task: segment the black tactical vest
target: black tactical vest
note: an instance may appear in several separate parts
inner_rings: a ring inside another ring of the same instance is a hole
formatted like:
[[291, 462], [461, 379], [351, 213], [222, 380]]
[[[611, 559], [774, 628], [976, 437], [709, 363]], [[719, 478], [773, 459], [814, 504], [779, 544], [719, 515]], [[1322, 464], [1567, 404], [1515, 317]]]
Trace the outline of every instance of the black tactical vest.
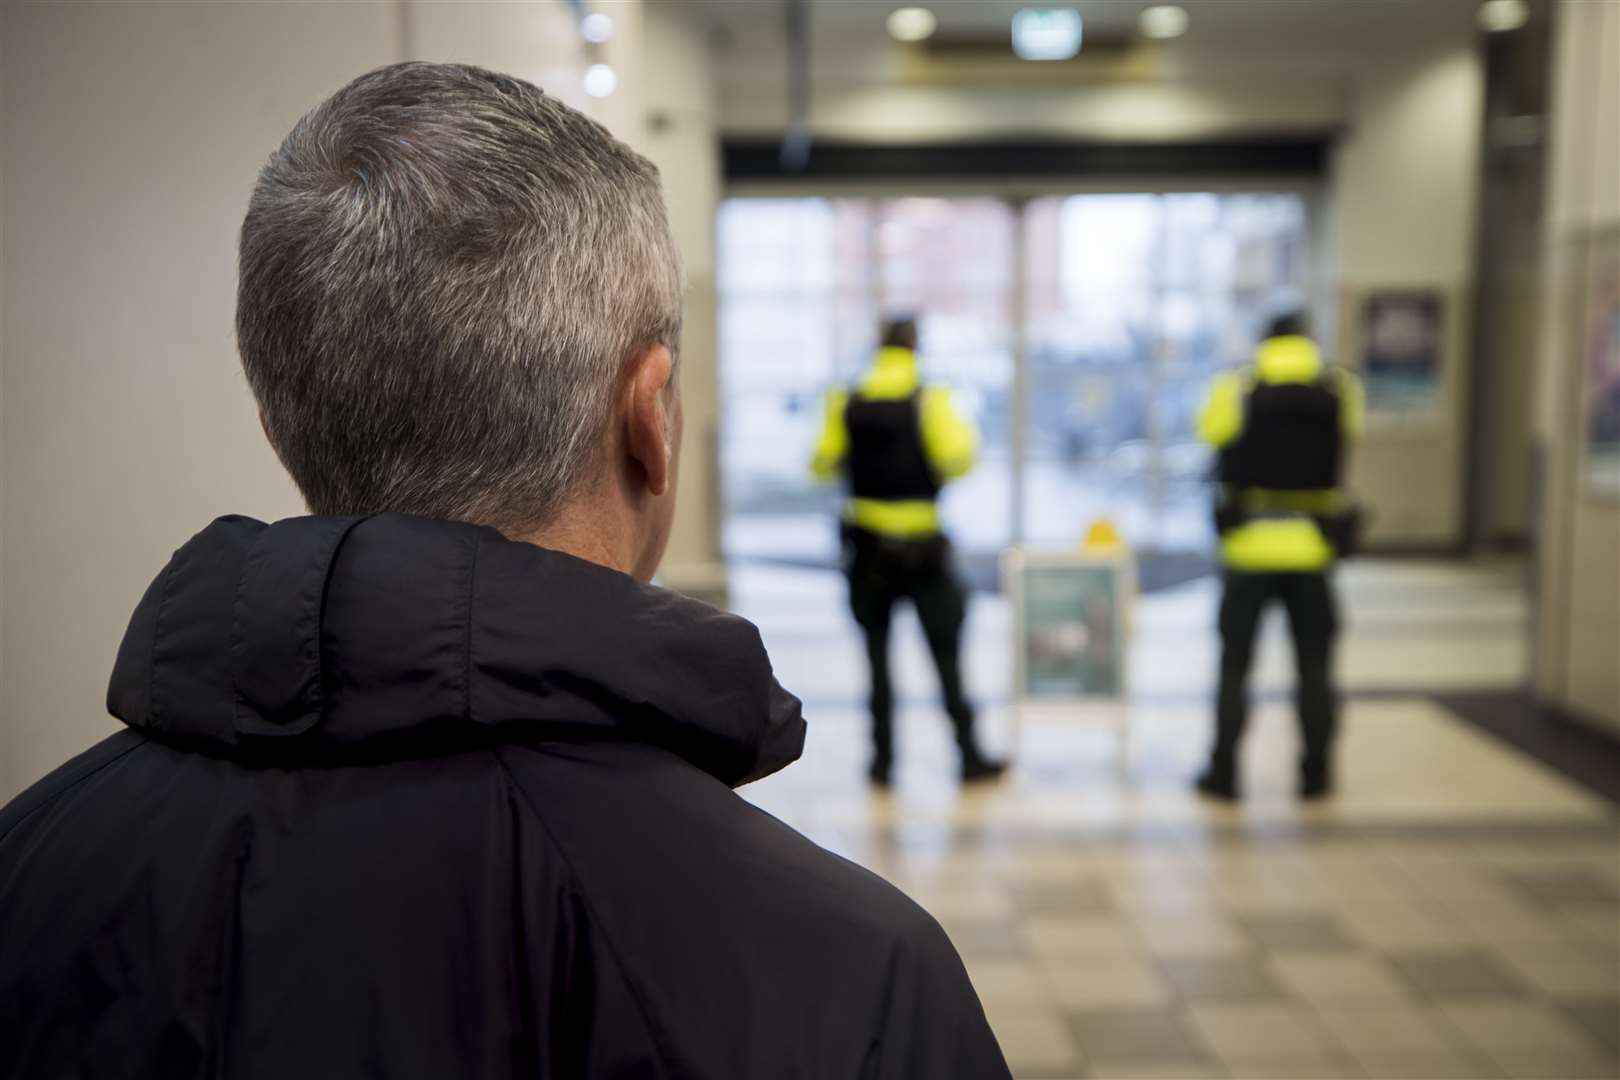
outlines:
[[1343, 441], [1340, 420], [1340, 397], [1337, 380], [1329, 371], [1312, 383], [1268, 384], [1257, 380], [1246, 393], [1244, 423], [1240, 435], [1220, 452], [1217, 467], [1217, 480], [1232, 487], [1288, 491], [1334, 489], [1340, 485]]
[[885, 500], [934, 500], [941, 490], [941, 484], [928, 460], [922, 437], [920, 391], [903, 399], [868, 399], [858, 393], [852, 394], [846, 406], [844, 418], [849, 437], [849, 449], [845, 465], [851, 495], [858, 498]]

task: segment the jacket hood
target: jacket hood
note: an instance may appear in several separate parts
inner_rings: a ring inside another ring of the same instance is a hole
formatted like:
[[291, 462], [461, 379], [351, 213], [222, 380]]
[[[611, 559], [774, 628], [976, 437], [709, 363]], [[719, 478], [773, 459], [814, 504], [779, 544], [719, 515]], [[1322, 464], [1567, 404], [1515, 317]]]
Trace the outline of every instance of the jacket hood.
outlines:
[[116, 658], [108, 694], [109, 711], [131, 727], [243, 754], [257, 750], [316, 761], [345, 750], [463, 737], [516, 741], [554, 736], [624, 738], [662, 745], [731, 786], [765, 776], [798, 758], [806, 732], [799, 702], [776, 682], [757, 629], [746, 620], [606, 568], [468, 524], [388, 514], [366, 517], [300, 517], [269, 524], [243, 517], [220, 518], [179, 549], [140, 601]]

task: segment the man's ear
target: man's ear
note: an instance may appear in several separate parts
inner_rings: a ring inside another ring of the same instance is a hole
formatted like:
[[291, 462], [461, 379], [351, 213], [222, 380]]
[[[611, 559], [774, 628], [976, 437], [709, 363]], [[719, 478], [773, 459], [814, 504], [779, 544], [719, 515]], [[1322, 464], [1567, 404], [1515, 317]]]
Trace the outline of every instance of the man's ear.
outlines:
[[646, 347], [631, 362], [626, 390], [626, 444], [628, 455], [641, 466], [648, 494], [662, 497], [669, 491], [673, 477], [674, 438], [673, 421], [673, 357], [666, 346], [660, 344]]

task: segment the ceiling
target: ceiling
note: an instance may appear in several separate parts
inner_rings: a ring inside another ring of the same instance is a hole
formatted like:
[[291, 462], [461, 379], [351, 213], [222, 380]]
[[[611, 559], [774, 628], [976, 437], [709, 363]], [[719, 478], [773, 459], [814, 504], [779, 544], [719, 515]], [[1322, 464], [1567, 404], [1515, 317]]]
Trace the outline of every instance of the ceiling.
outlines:
[[[933, 10], [939, 21], [934, 47], [899, 44], [888, 36], [884, 22], [901, 0], [809, 0], [811, 117], [818, 133], [892, 141], [904, 137], [943, 139], [968, 129], [988, 134], [1018, 128], [1101, 138], [1164, 138], [1188, 131], [1294, 131], [1338, 128], [1354, 110], [1357, 97], [1377, 91], [1388, 64], [1470, 50], [1481, 36], [1473, 21], [1480, 0], [1181, 0], [1191, 22], [1186, 35], [1167, 42], [1146, 41], [1135, 27], [1149, 0], [1070, 0], [1086, 20], [1086, 38], [1095, 44], [1071, 62], [1031, 63], [1016, 59], [1009, 46], [1012, 14], [1041, 0], [911, 0]], [[790, 124], [786, 0], [684, 0], [688, 11], [712, 31], [715, 91], [723, 130], [758, 134]]]
[[[1352, 61], [1357, 54], [1471, 27], [1478, 0], [1181, 0], [1192, 19], [1188, 34], [1156, 48], [1194, 58], [1215, 53], [1300, 50], [1312, 54], [1331, 52]], [[1089, 35], [1114, 39], [1133, 38], [1138, 17], [1151, 3], [1146, 0], [1076, 0], [1067, 4], [1017, 0], [919, 0], [938, 16], [938, 39], [982, 38], [988, 43], [1009, 37], [1012, 15], [1029, 6], [1070, 6], [1081, 11]], [[883, 0], [808, 0], [813, 41], [824, 48], [896, 51], [904, 48], [888, 38], [883, 26], [889, 13], [908, 4]], [[760, 46], [783, 35], [786, 0], [688, 0], [689, 7], [718, 32], [723, 42], [741, 40]]]

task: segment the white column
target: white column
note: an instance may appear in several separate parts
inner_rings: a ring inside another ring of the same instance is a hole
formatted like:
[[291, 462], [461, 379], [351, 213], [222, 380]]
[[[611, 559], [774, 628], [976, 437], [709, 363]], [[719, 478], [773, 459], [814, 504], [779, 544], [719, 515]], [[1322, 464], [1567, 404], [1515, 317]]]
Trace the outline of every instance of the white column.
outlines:
[[1536, 441], [1541, 451], [1534, 686], [1539, 699], [1620, 731], [1620, 674], [1614, 661], [1620, 627], [1620, 503], [1592, 489], [1585, 474], [1586, 411], [1584, 407], [1586, 366], [1596, 330], [1589, 273], [1605, 247], [1612, 259], [1620, 233], [1620, 5], [1565, 3], [1558, 5], [1554, 57], [1543, 246], [1542, 327], [1536, 359]]
[[726, 596], [726, 575], [721, 553], [720, 528], [723, 509], [718, 469], [717, 300], [715, 256], [715, 218], [722, 188], [712, 60], [705, 27], [678, 4], [650, 3], [642, 8], [642, 53], [639, 83], [645, 88], [643, 121], [621, 133], [659, 166], [674, 235], [683, 257], [687, 279], [687, 307], [681, 355], [682, 390], [686, 424], [675, 529], [660, 577], [666, 585], [722, 605]]
[[1476, 41], [1464, 39], [1440, 50], [1372, 59], [1358, 80], [1349, 131], [1335, 151], [1332, 166], [1334, 241], [1339, 263], [1338, 359], [1354, 363], [1360, 354], [1360, 305], [1367, 293], [1388, 289], [1434, 290], [1444, 298], [1446, 337], [1443, 345], [1440, 402], [1433, 414], [1408, 419], [1369, 417], [1369, 430], [1354, 454], [1352, 483], [1375, 508], [1370, 539], [1374, 543], [1445, 548], [1461, 542], [1463, 526], [1464, 456], [1474, 247], [1483, 101], [1483, 69]]

